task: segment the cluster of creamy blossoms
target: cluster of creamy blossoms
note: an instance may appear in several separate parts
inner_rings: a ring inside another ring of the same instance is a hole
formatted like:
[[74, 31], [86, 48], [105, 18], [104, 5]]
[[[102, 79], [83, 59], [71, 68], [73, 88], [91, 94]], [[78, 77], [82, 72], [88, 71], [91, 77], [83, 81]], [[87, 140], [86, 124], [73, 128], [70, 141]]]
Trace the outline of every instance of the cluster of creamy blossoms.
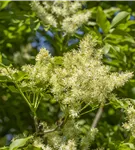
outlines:
[[132, 73], [127, 73], [129, 72], [118, 74], [120, 73], [111, 73], [109, 67], [103, 65], [101, 60], [102, 56], [101, 51], [99, 50], [94, 49], [92, 40], [90, 36], [86, 36], [80, 43], [78, 50], [67, 53], [63, 56], [63, 63], [61, 67], [58, 67], [54, 69], [54, 73], [52, 74], [50, 82], [53, 86], [52, 89], [52, 93], [54, 93], [56, 99], [62, 104], [68, 107], [69, 111], [69, 113], [72, 117], [76, 117], [82, 103], [91, 104], [98, 103], [98, 104], [102, 103], [106, 102], [105, 101], [114, 89], [124, 85], [124, 83], [128, 81], [128, 79], [132, 77]]
[[15, 78], [13, 77], [15, 73], [16, 73], [20, 71], [16, 69], [14, 69], [10, 66], [6, 68], [1, 67], [0, 70], [0, 74], [4, 76], [7, 76], [10, 80], [11, 78], [11, 80]]
[[46, 89], [48, 86], [49, 81], [52, 69], [52, 66], [50, 60], [51, 62], [51, 57], [49, 53], [46, 49], [42, 48], [39, 53], [36, 57], [36, 64], [34, 65], [28, 65], [22, 66], [22, 71], [26, 72], [28, 74], [29, 78], [30, 78], [29, 83], [27, 81], [23, 81], [22, 84], [23, 87], [28, 86], [34, 88], [37, 86], [35, 85], [39, 85], [42, 89]]
[[135, 136], [135, 110], [134, 106], [130, 104], [129, 108], [126, 110], [127, 116], [127, 118], [128, 122], [123, 124], [123, 126], [126, 130], [127, 128], [127, 131], [131, 131], [131, 133], [133, 136], [134, 138]]
[[52, 150], [52, 148], [47, 145], [48, 146], [45, 146], [40, 138], [36, 139], [34, 139], [34, 141], [33, 146], [39, 148], [43, 150]]
[[67, 144], [63, 144], [61, 145], [59, 150], [77, 150], [76, 145], [74, 140], [69, 140]]
[[32, 2], [31, 7], [32, 5], [32, 9], [36, 12], [38, 16], [42, 21], [44, 25], [48, 25], [54, 27], [59, 28], [67, 33], [72, 33], [74, 32], [80, 27], [84, 24], [88, 22], [88, 21], [91, 16], [91, 15], [90, 11], [86, 9], [82, 10], [83, 5], [84, 7], [85, 2], [81, 2], [73, 1], [75, 2], [67, 1], [63, 2], [57, 1], [52, 2], [48, 1], [50, 2], [43, 2], [43, 4], [41, 4], [38, 2]]

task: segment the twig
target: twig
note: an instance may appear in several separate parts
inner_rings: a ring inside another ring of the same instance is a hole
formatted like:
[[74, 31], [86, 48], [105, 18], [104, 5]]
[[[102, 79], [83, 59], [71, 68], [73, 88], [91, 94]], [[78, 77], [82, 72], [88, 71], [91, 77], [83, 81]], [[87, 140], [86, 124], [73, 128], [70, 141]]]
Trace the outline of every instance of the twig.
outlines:
[[103, 106], [99, 106], [101, 107], [99, 108], [95, 117], [92, 124], [91, 128], [95, 128], [96, 127], [98, 122], [100, 119], [103, 112]]
[[57, 122], [57, 126], [55, 128], [43, 131], [44, 132], [38, 132], [37, 135], [41, 135], [39, 136], [43, 135], [53, 132], [60, 128], [66, 123], [68, 116], [63, 118], [62, 117], [61, 122]]

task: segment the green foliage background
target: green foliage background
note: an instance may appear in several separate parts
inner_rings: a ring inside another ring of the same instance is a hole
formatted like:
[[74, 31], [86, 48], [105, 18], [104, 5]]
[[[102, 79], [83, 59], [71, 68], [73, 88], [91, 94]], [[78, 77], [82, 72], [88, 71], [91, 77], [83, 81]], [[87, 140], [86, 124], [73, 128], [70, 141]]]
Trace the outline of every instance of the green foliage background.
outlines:
[[[53, 48], [54, 50], [53, 56], [62, 56], [66, 52], [78, 46], [78, 42], [68, 45], [68, 40], [78, 39], [80, 42], [84, 35], [90, 33], [98, 43], [97, 47], [102, 47], [104, 54], [103, 62], [111, 67], [112, 71], [122, 72], [123, 71], [135, 71], [135, 2], [130, 1], [130, 2], [111, 1], [101, 2], [99, 1], [87, 2], [86, 8], [92, 13], [88, 23], [81, 26], [79, 30], [83, 31], [83, 34], [74, 33], [63, 37], [61, 27], [57, 30], [49, 26], [45, 26], [42, 20], [38, 18], [36, 13], [31, 9], [30, 2], [17, 2], [6, 1], [4, 2], [0, 2], [0, 50], [3, 58], [3, 62], [6, 66], [11, 63], [18, 68], [25, 64], [34, 64], [34, 58], [38, 52], [37, 49], [32, 47], [31, 44], [34, 40], [37, 32], [44, 36]], [[14, 90], [9, 82], [9, 88], [0, 86], [0, 146], [8, 145], [10, 141], [9, 137], [15, 136], [19, 134], [28, 135], [34, 132], [34, 124], [30, 110], [22, 98], [19, 93], [14, 93]], [[125, 114], [122, 108], [119, 108], [119, 105], [115, 103], [111, 105], [106, 106], [98, 125], [99, 132], [94, 142], [91, 147], [94, 149], [98, 147], [104, 147], [109, 150], [120, 149], [118, 150], [134, 149], [134, 140], [130, 134], [121, 127], [122, 124], [125, 120]], [[38, 116], [40, 120], [48, 122], [49, 124], [54, 123], [59, 119], [60, 111], [59, 107], [51, 95], [47, 93], [46, 98], [40, 105], [38, 111]], [[125, 86], [115, 91], [120, 98], [135, 98], [135, 77], [133, 77]], [[83, 127], [82, 130], [84, 135], [92, 122], [97, 111], [97, 108], [92, 112], [84, 115], [80, 118], [80, 122]], [[51, 31], [54, 35], [53, 38], [47, 34], [47, 30]], [[45, 29], [43, 30], [38, 29], [41, 25]], [[59, 64], [59, 59], [55, 62]]]

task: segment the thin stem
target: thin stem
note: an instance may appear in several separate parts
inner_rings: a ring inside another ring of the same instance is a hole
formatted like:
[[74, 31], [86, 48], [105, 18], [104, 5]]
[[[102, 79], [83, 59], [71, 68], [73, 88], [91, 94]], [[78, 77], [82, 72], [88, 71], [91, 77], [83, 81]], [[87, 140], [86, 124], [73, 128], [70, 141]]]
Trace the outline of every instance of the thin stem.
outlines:
[[56, 131], [58, 127], [58, 125], [56, 128], [44, 131], [44, 134], [50, 133]]
[[37, 107], [39, 98], [39, 93], [37, 93], [35, 101], [35, 107]]
[[36, 96], [35, 92], [33, 92], [33, 98], [32, 103], [35, 104], [35, 100]]
[[84, 109], [90, 105], [90, 102], [84, 106], [79, 112], [83, 111]]
[[36, 97], [35, 95], [34, 108], [37, 109], [39, 104], [42, 97], [39, 97], [39, 93], [37, 93]]
[[[98, 108], [100, 107], [98, 106], [97, 106], [93, 108], [92, 109], [85, 112], [79, 115], [81, 116], [88, 113], [93, 111], [97, 109]], [[110, 104], [112, 103], [108, 103], [103, 106], [111, 105]]]
[[28, 92], [25, 92], [26, 98], [29, 99], [29, 97]]
[[38, 121], [36, 113], [36, 109], [32, 107], [31, 102], [30, 104], [28, 100], [22, 91], [19, 87], [17, 83], [15, 81], [15, 84], [20, 92], [20, 93], [27, 103], [29, 105], [30, 109], [32, 112], [34, 116], [34, 121], [36, 133], [38, 132]]
[[34, 121], [36, 133], [38, 133], [38, 119], [36, 113], [34, 113]]
[[9, 75], [13, 81], [13, 82], [16, 86], [22, 96], [30, 108], [31, 110], [31, 105], [26, 97], [22, 91], [19, 87], [17, 83], [12, 76], [6, 66], [5, 67], [5, 68], [7, 71]]
[[7, 71], [13, 82], [17, 88], [21, 95], [24, 99], [28, 105], [34, 116], [34, 120], [36, 132], [38, 132], [38, 121], [36, 113], [36, 110], [32, 105], [24, 94], [19, 86], [16, 81], [15, 79], [14, 81], [14, 79], [8, 70], [6, 66], [5, 67], [5, 68]]
[[96, 107], [92, 108], [92, 109], [81, 114], [79, 115], [81, 116], [88, 113], [93, 111], [97, 109], [99, 107]]
[[17, 83], [15, 82], [14, 82], [20, 93], [30, 108], [31, 110], [31, 104], [30, 103], [22, 91], [19, 87]]
[[37, 109], [39, 105], [42, 98], [43, 97], [40, 97], [37, 104], [36, 109]]

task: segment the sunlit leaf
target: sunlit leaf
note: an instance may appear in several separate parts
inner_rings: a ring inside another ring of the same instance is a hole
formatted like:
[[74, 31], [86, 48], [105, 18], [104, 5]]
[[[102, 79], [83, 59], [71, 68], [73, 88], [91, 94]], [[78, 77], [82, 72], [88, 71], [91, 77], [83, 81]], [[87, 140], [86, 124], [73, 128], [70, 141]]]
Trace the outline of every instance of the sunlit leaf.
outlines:
[[35, 30], [36, 30], [40, 27], [40, 23], [39, 21], [34, 29]]
[[129, 15], [129, 13], [124, 11], [123, 11], [119, 13], [113, 18], [111, 25], [111, 29], [112, 28], [123, 22], [125, 20], [126, 20]]
[[10, 91], [15, 93], [19, 93], [19, 91], [13, 86], [8, 86], [8, 87]]
[[25, 142], [29, 142], [27, 141], [33, 137], [31, 135], [30, 137], [19, 139], [17, 139], [11, 143], [9, 150], [16, 150], [21, 147], [25, 145], [27, 143]]
[[27, 74], [25, 72], [21, 71], [18, 72], [13, 75], [16, 81], [22, 81], [22, 80], [27, 78]]
[[96, 19], [97, 23], [99, 26], [100, 27], [101, 27], [104, 33], [108, 33], [110, 28], [110, 23], [107, 19], [106, 16], [101, 7], [98, 7], [98, 9]]
[[10, 1], [4, 1], [0, 2], [0, 10], [4, 9], [8, 4]]

